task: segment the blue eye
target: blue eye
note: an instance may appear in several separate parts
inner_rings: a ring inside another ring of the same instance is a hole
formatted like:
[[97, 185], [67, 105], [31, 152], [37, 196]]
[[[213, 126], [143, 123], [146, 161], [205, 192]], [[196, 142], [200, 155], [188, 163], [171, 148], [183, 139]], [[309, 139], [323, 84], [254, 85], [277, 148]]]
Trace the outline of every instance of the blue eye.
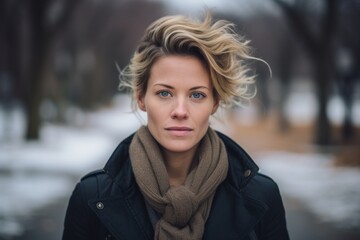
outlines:
[[158, 92], [158, 95], [162, 97], [167, 97], [171, 96], [169, 92], [167, 91], [162, 91]]
[[197, 99], [201, 99], [205, 97], [205, 95], [201, 93], [197, 92], [193, 93], [191, 95], [192, 98]]

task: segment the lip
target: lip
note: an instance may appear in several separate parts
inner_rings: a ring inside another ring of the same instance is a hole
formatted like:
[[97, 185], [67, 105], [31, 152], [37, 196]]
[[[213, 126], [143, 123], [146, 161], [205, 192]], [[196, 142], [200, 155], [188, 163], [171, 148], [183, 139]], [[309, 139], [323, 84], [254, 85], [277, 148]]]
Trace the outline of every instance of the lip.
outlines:
[[180, 126], [175, 126], [171, 127], [165, 128], [165, 130], [174, 131], [192, 131], [193, 129], [188, 127]]
[[190, 134], [193, 130], [194, 129], [184, 126], [171, 126], [173, 127], [168, 127], [164, 129], [172, 135], [179, 137], [186, 136]]

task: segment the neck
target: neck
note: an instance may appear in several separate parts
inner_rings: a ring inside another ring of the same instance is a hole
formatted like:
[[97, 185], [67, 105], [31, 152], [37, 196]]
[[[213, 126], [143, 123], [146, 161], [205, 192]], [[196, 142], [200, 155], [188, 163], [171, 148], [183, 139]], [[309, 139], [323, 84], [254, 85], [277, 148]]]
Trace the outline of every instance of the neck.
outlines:
[[166, 150], [163, 150], [163, 155], [165, 160], [165, 164], [169, 178], [169, 182], [170, 186], [176, 186], [183, 185], [189, 172], [195, 154], [196, 148], [195, 146], [194, 148], [186, 152], [179, 153], [175, 152], [171, 152]]

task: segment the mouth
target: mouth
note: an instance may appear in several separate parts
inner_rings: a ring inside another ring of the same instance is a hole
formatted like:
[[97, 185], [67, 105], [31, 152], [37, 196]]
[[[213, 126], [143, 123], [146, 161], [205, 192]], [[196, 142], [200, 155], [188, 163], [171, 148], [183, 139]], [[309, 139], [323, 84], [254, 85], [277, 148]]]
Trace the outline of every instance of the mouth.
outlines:
[[165, 128], [165, 130], [172, 131], [191, 131], [194, 129], [187, 127], [167, 127], [169, 128]]
[[169, 127], [164, 129], [172, 135], [178, 137], [183, 137], [189, 135], [193, 130], [192, 128], [186, 127], [180, 127], [174, 126], [176, 127]]

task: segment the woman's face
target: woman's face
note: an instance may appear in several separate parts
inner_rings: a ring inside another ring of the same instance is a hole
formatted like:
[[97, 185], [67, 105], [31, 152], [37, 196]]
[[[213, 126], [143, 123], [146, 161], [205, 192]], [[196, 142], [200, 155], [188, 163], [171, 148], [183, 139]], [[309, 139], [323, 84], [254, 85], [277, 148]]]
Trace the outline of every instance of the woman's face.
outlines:
[[138, 104], [140, 109], [147, 112], [148, 122], [148, 128], [153, 136], [164, 149], [165, 151], [177, 153], [194, 151], [208, 129], [209, 119], [210, 115], [216, 111], [219, 102], [214, 98], [213, 87], [211, 83], [209, 74], [203, 64], [197, 58], [190, 56], [183, 56], [171, 55], [162, 57], [155, 62], [151, 69], [150, 76], [145, 94], [138, 97]]

